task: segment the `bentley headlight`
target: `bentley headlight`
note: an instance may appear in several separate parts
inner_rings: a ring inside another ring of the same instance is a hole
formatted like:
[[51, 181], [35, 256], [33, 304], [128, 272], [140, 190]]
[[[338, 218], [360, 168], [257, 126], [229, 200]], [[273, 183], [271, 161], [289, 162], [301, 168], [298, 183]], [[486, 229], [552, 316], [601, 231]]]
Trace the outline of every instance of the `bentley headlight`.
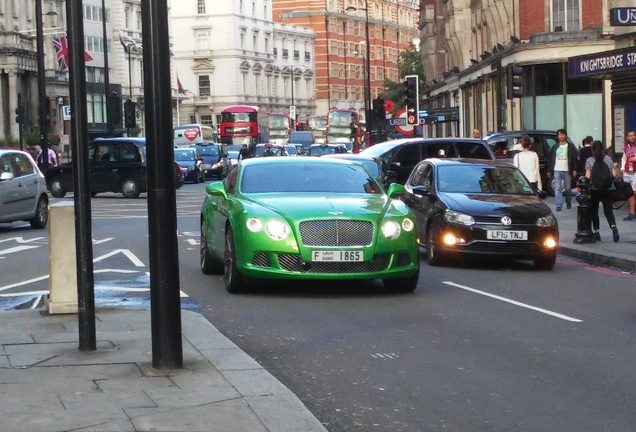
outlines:
[[262, 227], [262, 223], [260, 219], [256, 218], [249, 218], [246, 223], [248, 230], [255, 233], [261, 231]]
[[384, 223], [381, 228], [382, 232], [385, 237], [389, 239], [393, 239], [397, 238], [400, 234], [400, 226], [396, 221], [390, 220]]
[[286, 223], [279, 220], [273, 220], [267, 221], [266, 228], [267, 235], [274, 240], [283, 240], [288, 236], [289, 232], [289, 228]]
[[414, 223], [411, 219], [407, 218], [405, 218], [402, 222], [402, 228], [407, 232], [411, 232], [414, 228]]
[[556, 225], [556, 218], [552, 215], [546, 215], [548, 216], [541, 217], [537, 219], [536, 225], [543, 228], [554, 226]]
[[447, 223], [451, 223], [469, 226], [475, 224], [474, 218], [472, 216], [468, 215], [458, 212], [450, 210], [446, 210], [444, 217]]

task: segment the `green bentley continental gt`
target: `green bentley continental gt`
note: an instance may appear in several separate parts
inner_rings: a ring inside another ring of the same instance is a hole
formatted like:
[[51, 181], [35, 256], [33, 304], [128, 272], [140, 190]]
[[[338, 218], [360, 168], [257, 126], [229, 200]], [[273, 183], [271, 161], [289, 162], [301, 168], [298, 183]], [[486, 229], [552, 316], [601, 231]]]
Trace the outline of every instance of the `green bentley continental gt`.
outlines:
[[300, 157], [296, 158], [260, 158], [244, 160], [231, 171], [223, 182], [214, 182], [206, 187], [207, 194], [202, 207], [200, 263], [203, 274], [223, 273], [226, 289], [231, 293], [244, 292], [252, 280], [265, 279], [307, 280], [331, 280], [382, 279], [386, 290], [394, 292], [411, 292], [416, 289], [419, 275], [418, 241], [412, 212], [398, 197], [405, 190], [401, 184], [391, 184], [387, 191], [360, 165], [347, 160]]

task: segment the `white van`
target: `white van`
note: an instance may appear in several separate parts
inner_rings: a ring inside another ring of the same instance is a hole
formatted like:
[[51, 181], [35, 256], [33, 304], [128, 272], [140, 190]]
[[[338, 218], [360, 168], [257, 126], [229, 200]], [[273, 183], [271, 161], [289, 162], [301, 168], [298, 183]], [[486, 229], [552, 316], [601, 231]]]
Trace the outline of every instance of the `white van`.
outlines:
[[174, 147], [188, 147], [192, 144], [208, 143], [215, 142], [215, 135], [214, 129], [210, 126], [195, 124], [191, 124], [189, 125], [182, 125], [174, 127], [174, 133], [173, 137], [174, 141]]

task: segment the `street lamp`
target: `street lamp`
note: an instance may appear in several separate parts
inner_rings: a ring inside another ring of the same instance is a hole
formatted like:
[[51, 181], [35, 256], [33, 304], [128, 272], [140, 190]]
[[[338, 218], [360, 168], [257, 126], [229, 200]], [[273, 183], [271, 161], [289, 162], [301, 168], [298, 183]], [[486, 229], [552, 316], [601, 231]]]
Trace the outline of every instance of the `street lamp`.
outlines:
[[[45, 63], [43, 37], [43, 19], [42, 0], [35, 0], [36, 10], [36, 49], [37, 59], [38, 81], [39, 124], [40, 134], [40, 143], [41, 151], [43, 172], [47, 169], [49, 164], [48, 125], [48, 111], [45, 81]], [[58, 12], [50, 11], [45, 14], [51, 16], [56, 16]]]
[[293, 64], [290, 69], [291, 79], [291, 97], [290, 116], [292, 119], [292, 130], [296, 130], [296, 108], [294, 104], [294, 69]]
[[365, 113], [367, 132], [371, 132], [372, 128], [372, 122], [373, 120], [370, 111], [371, 92], [370, 75], [371, 70], [370, 63], [370, 46], [369, 23], [369, 17], [368, 0], [365, 0], [365, 8], [357, 8], [353, 6], [348, 6], [345, 11], [350, 11], [365, 10], [365, 22], [366, 44], [366, 67], [367, 73], [365, 87]]
[[[366, 89], [366, 85], [364, 90], [363, 100], [365, 112], [365, 119], [367, 127], [367, 131], [370, 131], [369, 124], [369, 111], [367, 111], [368, 105], [368, 95]], [[361, 56], [363, 60], [362, 64], [363, 68], [363, 79], [366, 84], [366, 81], [368, 74], [367, 64], [364, 52], [359, 51], [355, 51], [353, 55]], [[366, 43], [364, 40], [359, 43], [361, 45], [365, 45]]]

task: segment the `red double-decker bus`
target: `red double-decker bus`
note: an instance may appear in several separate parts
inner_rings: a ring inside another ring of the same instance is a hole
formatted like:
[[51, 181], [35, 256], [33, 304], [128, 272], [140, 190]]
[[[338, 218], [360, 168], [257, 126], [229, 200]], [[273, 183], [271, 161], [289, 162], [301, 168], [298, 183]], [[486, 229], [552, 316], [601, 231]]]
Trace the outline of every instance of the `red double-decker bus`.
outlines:
[[327, 127], [326, 134], [327, 142], [343, 142], [347, 147], [350, 152], [356, 153], [360, 150], [362, 138], [364, 132], [360, 126], [359, 114], [355, 110], [347, 109], [333, 109], [329, 111], [327, 118]]
[[269, 114], [256, 106], [240, 105], [232, 105], [224, 108], [221, 112], [220, 137], [221, 143], [229, 145], [240, 145], [247, 144], [251, 154], [253, 154], [257, 144], [262, 143], [269, 142]]
[[326, 138], [327, 121], [327, 117], [323, 116], [309, 116], [305, 121], [305, 130], [310, 130], [315, 132], [314, 135], [316, 138], [316, 142], [319, 143], [325, 142]]
[[269, 133], [270, 141], [273, 143], [284, 145], [288, 142], [291, 133], [292, 127], [292, 123], [290, 116], [286, 114], [273, 113], [269, 115]]

